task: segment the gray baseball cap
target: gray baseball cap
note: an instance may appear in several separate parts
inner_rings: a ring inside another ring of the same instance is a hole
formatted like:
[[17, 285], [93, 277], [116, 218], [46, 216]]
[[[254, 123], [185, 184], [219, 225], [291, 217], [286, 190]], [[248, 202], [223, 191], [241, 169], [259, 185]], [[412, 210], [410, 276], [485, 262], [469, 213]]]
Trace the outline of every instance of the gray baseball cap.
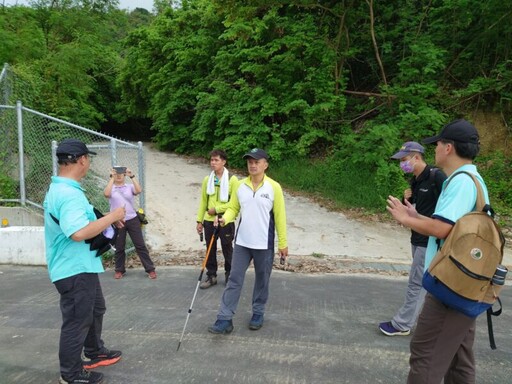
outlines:
[[400, 159], [404, 157], [409, 155], [414, 152], [423, 154], [424, 152], [424, 147], [418, 143], [413, 141], [411, 141], [403, 144], [399, 151], [392, 156], [390, 157], [393, 159]]

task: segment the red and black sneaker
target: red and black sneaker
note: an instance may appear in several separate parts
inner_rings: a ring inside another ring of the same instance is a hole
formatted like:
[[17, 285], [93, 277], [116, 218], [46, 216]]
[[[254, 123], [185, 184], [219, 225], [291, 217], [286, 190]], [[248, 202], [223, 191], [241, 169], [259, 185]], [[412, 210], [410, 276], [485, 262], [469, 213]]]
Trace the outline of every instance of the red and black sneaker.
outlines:
[[89, 355], [85, 354], [86, 360], [83, 361], [83, 368], [88, 369], [93, 369], [102, 366], [108, 366], [117, 363], [121, 358], [122, 352], [115, 350], [108, 350], [107, 348], [103, 348], [99, 353]]

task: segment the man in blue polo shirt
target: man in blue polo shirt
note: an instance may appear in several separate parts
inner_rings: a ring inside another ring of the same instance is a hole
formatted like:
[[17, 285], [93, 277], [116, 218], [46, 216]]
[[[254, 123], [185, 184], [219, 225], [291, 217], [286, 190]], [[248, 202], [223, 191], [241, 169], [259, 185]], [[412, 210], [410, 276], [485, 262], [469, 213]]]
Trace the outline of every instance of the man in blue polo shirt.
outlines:
[[[443, 169], [448, 178], [445, 182], [434, 212], [431, 217], [419, 215], [410, 203], [403, 204], [399, 199], [389, 196], [387, 203], [387, 209], [397, 221], [415, 231], [429, 236], [425, 260], [425, 270], [428, 269], [438, 249], [438, 240], [444, 241], [457, 220], [467, 213], [475, 209], [477, 193], [476, 185], [469, 175], [457, 173], [464, 171], [471, 173], [477, 178], [482, 188], [486, 203], [489, 203], [487, 188], [482, 178], [478, 173], [473, 161], [479, 152], [479, 136], [475, 127], [466, 120], [457, 120], [444, 127], [439, 135], [425, 139], [423, 143], [436, 145], [435, 156], [436, 165]], [[417, 326], [411, 342], [410, 369], [408, 379], [408, 384], [428, 384], [439, 383], [444, 379], [444, 384], [475, 384], [475, 363], [473, 349], [476, 320], [446, 306], [432, 295], [427, 293], [424, 305], [417, 322]]]
[[[90, 166], [90, 155], [95, 153], [89, 150], [83, 142], [75, 139], [66, 139], [59, 144], [56, 151], [59, 167], [59, 175], [53, 177], [44, 202], [44, 211], [46, 256], [50, 278], [60, 295], [60, 306], [63, 320], [60, 337], [59, 350], [60, 370], [61, 374], [60, 383], [71, 383], [94, 384], [103, 382], [103, 374], [87, 370], [116, 363], [121, 357], [121, 352], [106, 349], [101, 338], [102, 322], [106, 307], [99, 280], [98, 274], [104, 271], [100, 257], [96, 257], [96, 250], [90, 251], [90, 245], [84, 241], [93, 238], [115, 222], [120, 227], [126, 211], [122, 206], [98, 220], [81, 187], [80, 182], [86, 175]], [[82, 349], [88, 361], [83, 362], [81, 358]]]

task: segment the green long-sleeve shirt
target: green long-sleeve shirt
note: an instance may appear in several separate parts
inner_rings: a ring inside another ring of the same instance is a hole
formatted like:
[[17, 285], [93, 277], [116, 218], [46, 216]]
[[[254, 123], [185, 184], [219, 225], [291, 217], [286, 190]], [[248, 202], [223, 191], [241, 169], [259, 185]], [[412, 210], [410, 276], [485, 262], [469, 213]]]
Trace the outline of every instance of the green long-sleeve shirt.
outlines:
[[[220, 202], [220, 185], [215, 184], [215, 192], [212, 196], [207, 194], [207, 187], [209, 175], [203, 179], [202, 186], [201, 198], [197, 214], [196, 222], [210, 221], [214, 221], [216, 215], [209, 215], [207, 211], [211, 208], [215, 208], [216, 214], [223, 214], [227, 208], [228, 202]], [[238, 178], [234, 175], [229, 178], [229, 196], [231, 196], [236, 187], [238, 183]]]

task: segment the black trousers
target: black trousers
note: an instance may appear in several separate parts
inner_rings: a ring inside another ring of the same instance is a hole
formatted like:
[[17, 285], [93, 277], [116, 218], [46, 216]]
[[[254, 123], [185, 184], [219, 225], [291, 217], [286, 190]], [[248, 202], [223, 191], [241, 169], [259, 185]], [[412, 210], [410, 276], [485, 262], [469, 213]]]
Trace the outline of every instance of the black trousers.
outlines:
[[[221, 228], [220, 226], [218, 237], [220, 240], [225, 263], [225, 272], [231, 272], [231, 263], [233, 251], [233, 241], [235, 229], [234, 223], [230, 223]], [[207, 276], [216, 276], [218, 267], [217, 258], [217, 242], [215, 241], [212, 246], [206, 266], [207, 270]], [[203, 225], [205, 234], [206, 245], [209, 245], [214, 232], [214, 226], [212, 221], [204, 221]]]
[[120, 228], [116, 242], [115, 261], [115, 271], [125, 273], [126, 271], [125, 267], [126, 255], [125, 249], [126, 245], [126, 235], [129, 234], [131, 238], [138, 256], [146, 272], [148, 273], [155, 270], [155, 267], [149, 255], [149, 253], [144, 240], [140, 220], [136, 217], [126, 221], [124, 227]]
[[102, 330], [103, 316], [106, 311], [106, 305], [97, 273], [83, 273], [54, 282], [55, 286], [60, 295], [60, 307], [62, 315], [62, 323], [59, 348], [60, 371], [63, 378], [69, 380], [74, 378], [82, 369], [82, 361], [81, 357], [82, 349], [87, 354], [100, 351], [104, 345], [101, 335]]

